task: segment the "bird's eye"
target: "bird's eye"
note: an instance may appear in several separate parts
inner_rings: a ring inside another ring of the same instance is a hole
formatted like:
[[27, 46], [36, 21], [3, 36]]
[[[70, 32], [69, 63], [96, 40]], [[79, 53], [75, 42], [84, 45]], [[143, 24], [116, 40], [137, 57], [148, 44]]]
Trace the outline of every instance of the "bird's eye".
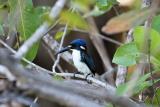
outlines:
[[85, 50], [86, 48], [84, 46], [80, 46], [81, 49]]

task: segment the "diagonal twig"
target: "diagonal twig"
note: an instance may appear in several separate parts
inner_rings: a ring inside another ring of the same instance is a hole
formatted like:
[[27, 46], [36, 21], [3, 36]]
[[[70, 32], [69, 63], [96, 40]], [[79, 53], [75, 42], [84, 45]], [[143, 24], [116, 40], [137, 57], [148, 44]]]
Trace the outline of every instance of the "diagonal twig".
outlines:
[[[66, 24], [62, 37], [59, 48], [59, 51], [61, 49], [63, 44], [64, 40], [65, 37], [67, 32], [68, 24]], [[59, 62], [60, 58], [60, 54], [58, 54], [57, 58], [54, 63], [52, 67], [52, 71], [55, 72], [56, 72], [55, 69], [57, 65]]]

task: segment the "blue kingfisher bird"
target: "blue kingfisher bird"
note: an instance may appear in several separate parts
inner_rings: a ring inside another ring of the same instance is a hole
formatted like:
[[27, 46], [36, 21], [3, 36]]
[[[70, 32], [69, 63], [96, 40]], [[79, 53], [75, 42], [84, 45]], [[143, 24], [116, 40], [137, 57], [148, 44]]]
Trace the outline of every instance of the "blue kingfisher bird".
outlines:
[[62, 53], [66, 51], [67, 51], [71, 50], [72, 52], [72, 54], [73, 62], [78, 71], [79, 72], [75, 72], [74, 75], [78, 73], [83, 74], [86, 76], [86, 80], [89, 75], [90, 75], [94, 76], [95, 74], [95, 65], [93, 59], [89, 53], [87, 51], [87, 44], [85, 40], [83, 39], [76, 39], [72, 41], [69, 45], [58, 52], [57, 53], [57, 54]]

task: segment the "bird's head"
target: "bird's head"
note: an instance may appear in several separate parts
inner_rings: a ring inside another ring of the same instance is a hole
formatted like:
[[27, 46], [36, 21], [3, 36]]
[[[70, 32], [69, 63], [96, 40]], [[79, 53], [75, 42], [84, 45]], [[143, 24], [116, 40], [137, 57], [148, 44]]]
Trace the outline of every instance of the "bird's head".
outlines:
[[87, 45], [85, 40], [83, 39], [76, 39], [74, 40], [66, 47], [57, 52], [57, 54], [62, 53], [66, 51], [73, 50], [86, 51], [87, 49]]

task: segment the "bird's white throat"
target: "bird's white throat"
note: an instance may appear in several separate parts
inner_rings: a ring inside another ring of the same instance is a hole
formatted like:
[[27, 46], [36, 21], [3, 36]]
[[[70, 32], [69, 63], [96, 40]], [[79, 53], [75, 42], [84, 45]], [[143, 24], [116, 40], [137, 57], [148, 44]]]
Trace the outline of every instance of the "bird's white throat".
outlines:
[[87, 74], [91, 73], [90, 69], [88, 67], [85, 63], [81, 61], [81, 54], [79, 50], [73, 49], [72, 48], [72, 52], [73, 62], [75, 66], [78, 70], [80, 72], [87, 75]]

